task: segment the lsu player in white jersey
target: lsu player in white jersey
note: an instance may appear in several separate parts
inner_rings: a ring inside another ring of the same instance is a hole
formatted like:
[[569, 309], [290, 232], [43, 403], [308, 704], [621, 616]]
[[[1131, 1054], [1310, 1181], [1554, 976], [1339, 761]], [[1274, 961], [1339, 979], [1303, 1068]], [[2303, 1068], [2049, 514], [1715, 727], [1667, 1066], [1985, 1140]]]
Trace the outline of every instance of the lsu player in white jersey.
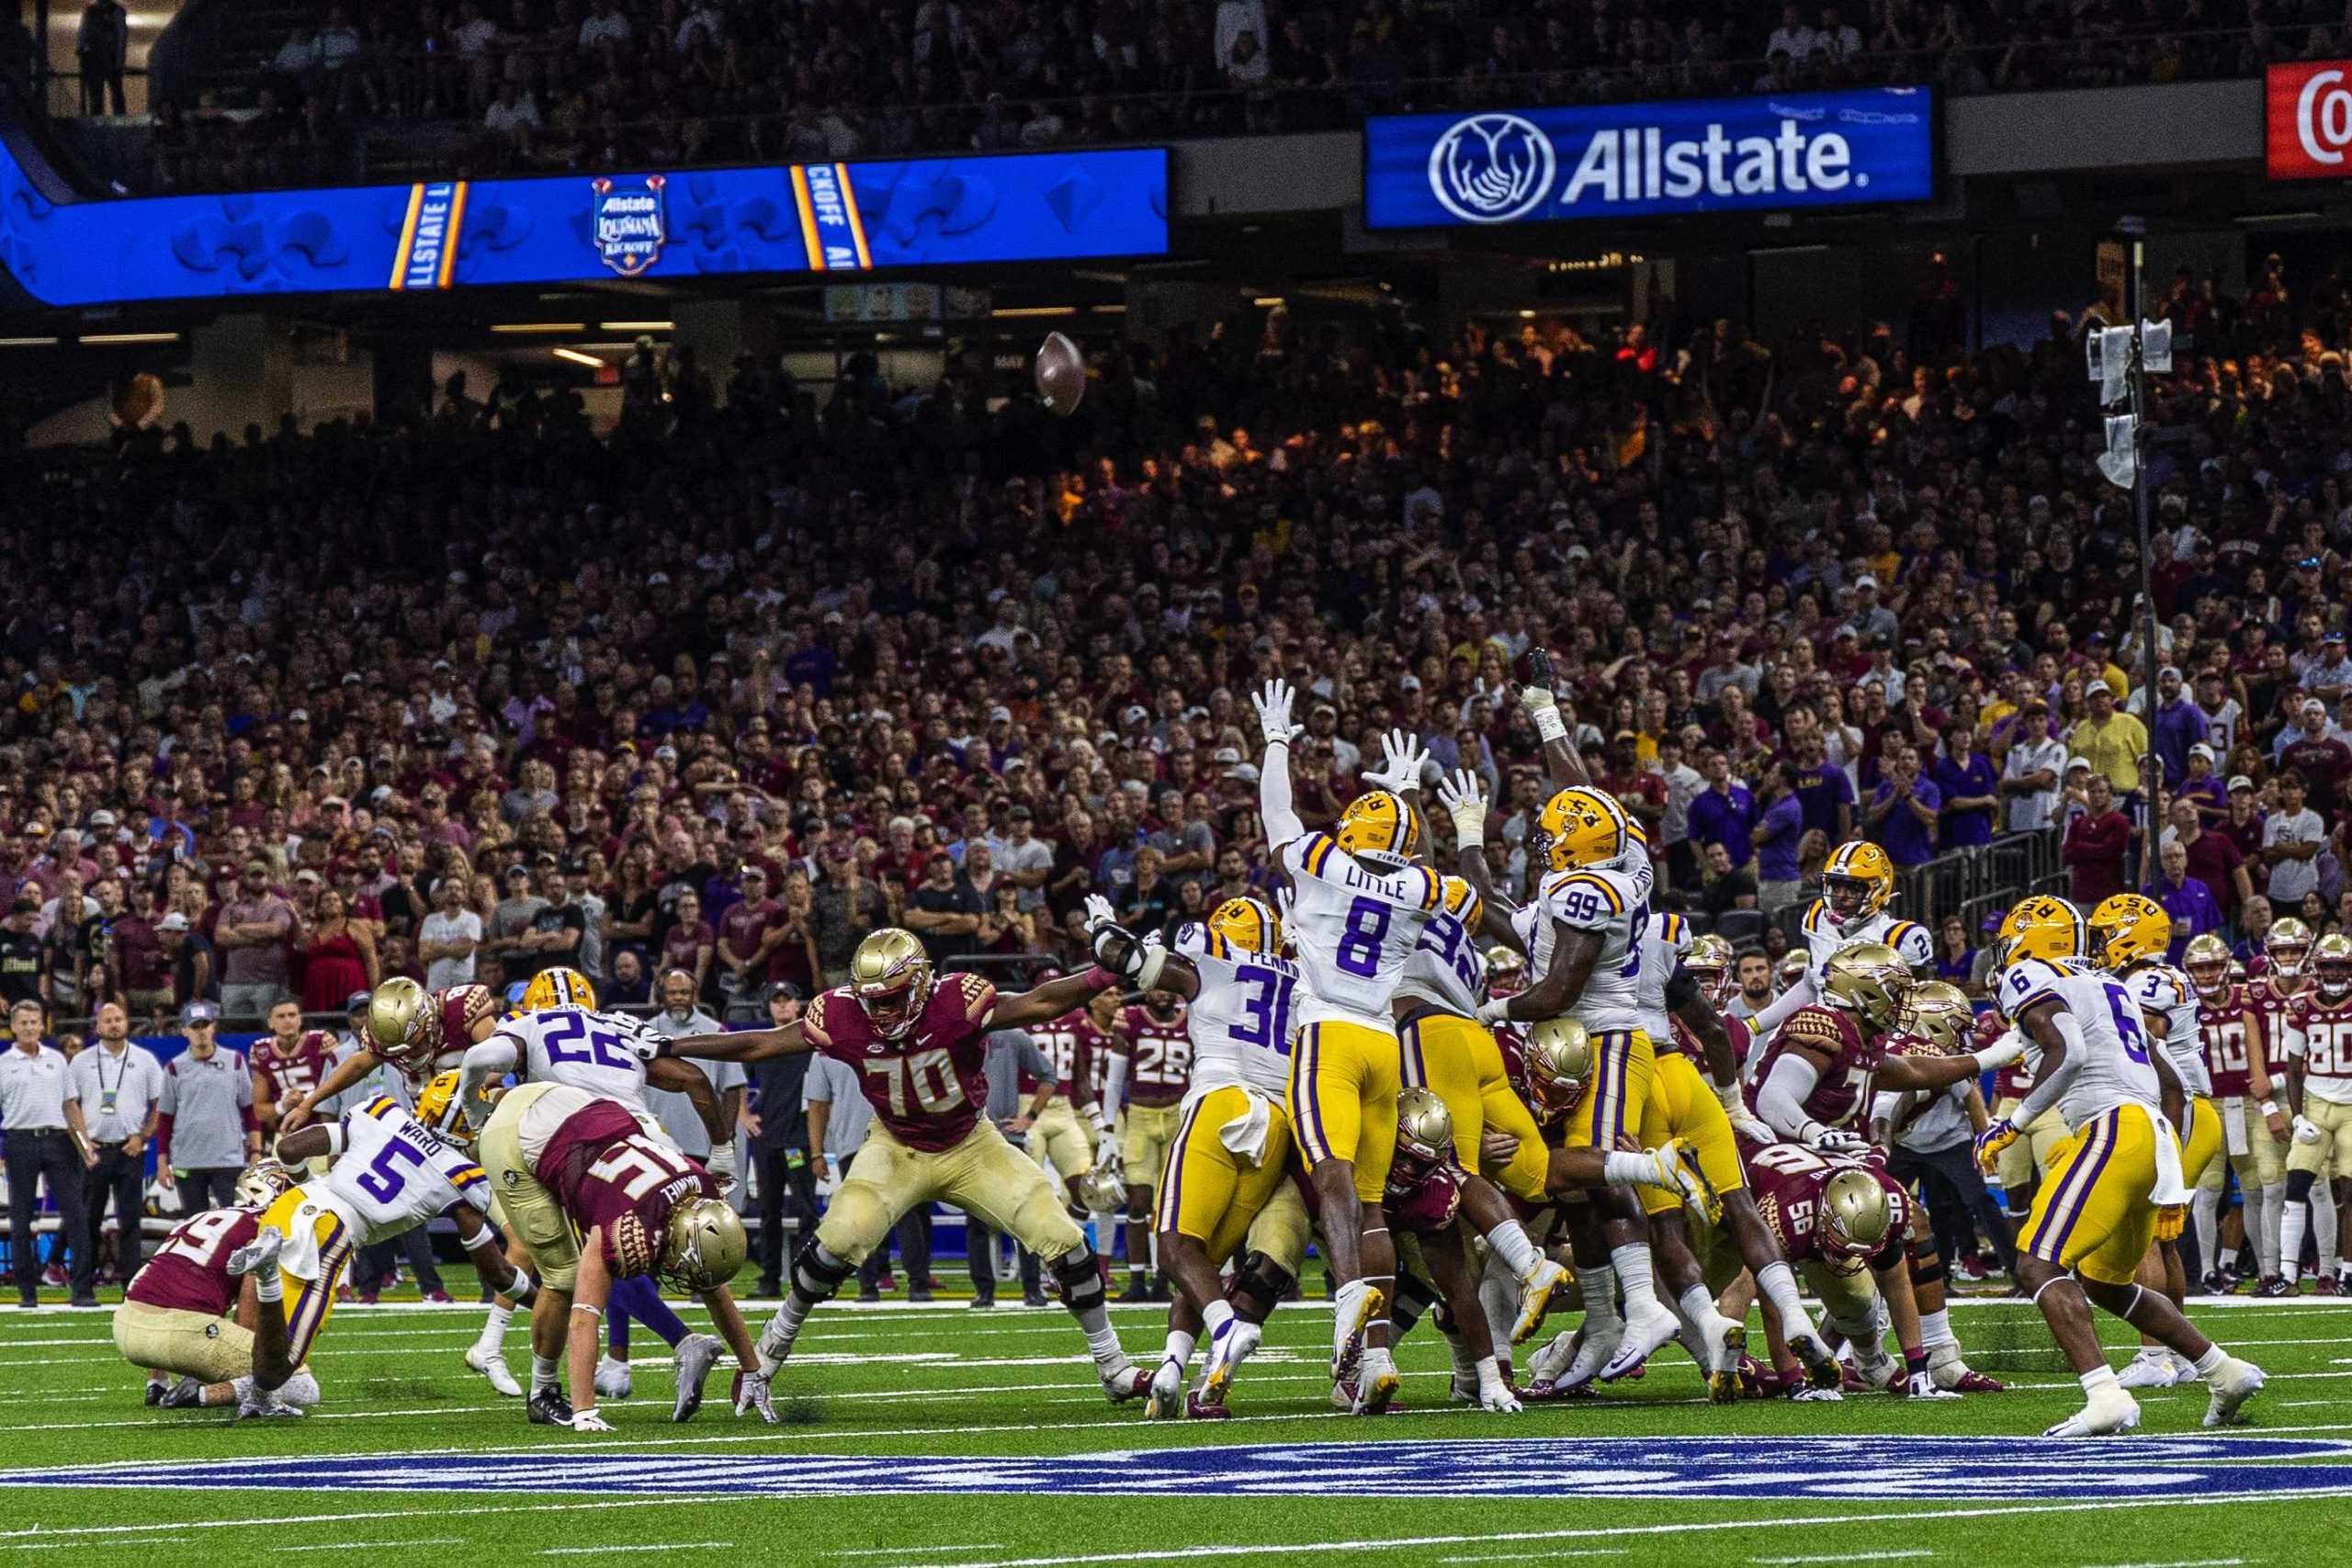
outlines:
[[1394, 993], [1443, 890], [1435, 872], [1411, 863], [1423, 831], [1419, 811], [1392, 791], [1374, 788], [1347, 805], [1334, 832], [1308, 831], [1292, 804], [1288, 743], [1296, 733], [1292, 688], [1276, 679], [1253, 698], [1266, 748], [1261, 769], [1261, 812], [1268, 839], [1294, 891], [1287, 919], [1302, 972], [1288, 1092], [1293, 1134], [1306, 1161], [1336, 1281], [1332, 1371], [1335, 1383], [1353, 1382], [1352, 1407], [1360, 1413], [1384, 1413], [1399, 1383], [1389, 1351], [1388, 1302], [1394, 1287], [1395, 1248], [1382, 1208], [1396, 1142], [1402, 1053], [1391, 1010]]
[[[1169, 991], [1185, 998], [1193, 1072], [1156, 1193], [1154, 1224], [1162, 1267], [1174, 1287], [1166, 1347], [1146, 1404], [1146, 1417], [1222, 1417], [1233, 1375], [1260, 1342], [1261, 1324], [1296, 1280], [1307, 1239], [1307, 1213], [1290, 1177], [1295, 1143], [1288, 1101], [1293, 1023], [1302, 976], [1299, 966], [1282, 955], [1283, 930], [1274, 910], [1252, 897], [1226, 900], [1204, 921], [1182, 926], [1171, 947], [1136, 939], [1116, 923], [1107, 900], [1090, 897], [1087, 918], [1098, 963], [1146, 989]], [[1206, 1363], [1197, 1387], [1185, 1393], [1185, 1373], [1204, 1329], [1210, 1336]], [[1246, 1247], [1244, 1261], [1229, 1288], [1220, 1280], [1223, 1261]]]
[[[2141, 1009], [2143, 1027], [2159, 1044], [2183, 1090], [2186, 1124], [2180, 1128], [2182, 1177], [2192, 1196], [2222, 1153], [2222, 1131], [2203, 1046], [2199, 998], [2190, 976], [2165, 960], [2172, 936], [2170, 918], [2160, 905], [2140, 894], [2113, 895], [2096, 907], [2089, 917], [2090, 938], [2098, 964], [2122, 982]], [[2153, 1250], [2143, 1261], [2136, 1280], [2144, 1289], [2162, 1291], [2178, 1309], [2185, 1307], [2188, 1280], [2177, 1241], [2188, 1224], [2186, 1205], [2165, 1205], [2158, 1213]], [[2194, 1380], [2195, 1370], [2167, 1348], [2145, 1336], [2140, 1352], [2118, 1377], [2120, 1387], [2164, 1387]]]
[[1887, 908], [1896, 891], [1893, 861], [1879, 846], [1859, 839], [1837, 847], [1823, 870], [1823, 897], [1814, 901], [1802, 919], [1808, 963], [1803, 978], [1794, 981], [1753, 1020], [1757, 1037], [1763, 1040], [1796, 1010], [1819, 998], [1828, 959], [1856, 942], [1874, 942], [1894, 949], [1910, 968], [1916, 979], [1932, 976], [1934, 961], [1933, 940], [1925, 928], [1890, 913]]
[[2187, 1201], [2173, 1123], [2186, 1113], [2181, 1085], [2165, 1052], [2151, 1051], [2138, 1005], [2122, 983], [2091, 967], [2089, 928], [2079, 910], [2064, 899], [2036, 895], [2013, 907], [1999, 927], [1995, 960], [1996, 997], [2035, 1055], [2033, 1089], [2011, 1115], [1995, 1121], [1977, 1136], [1976, 1156], [1985, 1168], [2021, 1127], [2054, 1102], [2073, 1132], [2056, 1152], [2018, 1242], [2017, 1285], [2034, 1300], [2081, 1380], [2086, 1406], [2046, 1431], [2052, 1438], [2105, 1435], [2136, 1428], [2141, 1411], [2103, 1356], [2089, 1310], [2094, 1303], [2187, 1359], [2211, 1389], [2205, 1426], [2236, 1424], [2241, 1407], [2263, 1387], [2263, 1372], [2212, 1345], [2163, 1294], [2137, 1286], [2133, 1277], [2153, 1239], [2158, 1204]]

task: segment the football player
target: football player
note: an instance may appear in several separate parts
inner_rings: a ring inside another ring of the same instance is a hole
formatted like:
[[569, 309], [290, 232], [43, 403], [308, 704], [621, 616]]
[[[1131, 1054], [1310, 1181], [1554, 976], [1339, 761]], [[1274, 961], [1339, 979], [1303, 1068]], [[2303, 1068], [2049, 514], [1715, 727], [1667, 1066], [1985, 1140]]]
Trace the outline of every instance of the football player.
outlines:
[[763, 1398], [813, 1307], [831, 1295], [910, 1209], [937, 1200], [973, 1213], [993, 1231], [1009, 1234], [1055, 1271], [1068, 1307], [1080, 1323], [1104, 1393], [1114, 1404], [1142, 1394], [1150, 1380], [1127, 1359], [1110, 1323], [1097, 1256], [1063, 1208], [1043, 1169], [1012, 1148], [985, 1116], [985, 1035], [993, 1029], [1024, 1028], [1053, 1019], [1117, 984], [1117, 976], [1099, 967], [1008, 997], [974, 974], [935, 975], [920, 940], [904, 929], [887, 927], [867, 934], [852, 955], [850, 984], [821, 994], [800, 1019], [780, 1029], [683, 1038], [672, 1043], [674, 1055], [755, 1062], [815, 1049], [855, 1068], [876, 1119], [817, 1229], [797, 1254], [786, 1299], [759, 1337], [756, 1368], [748, 1368], [738, 1390], [738, 1410]]
[[[2140, 894], [2118, 894], [2099, 903], [2090, 914], [2089, 930], [2098, 965], [2123, 984], [2139, 1005], [2143, 1032], [2160, 1043], [2183, 1090], [2187, 1121], [2181, 1156], [2183, 1179], [2193, 1193], [2221, 1153], [2223, 1129], [2213, 1101], [2202, 1040], [2199, 998], [2190, 976], [2165, 960], [2171, 939], [2171, 920], [2162, 907]], [[2187, 1278], [2177, 1241], [2186, 1227], [2186, 1204], [2169, 1204], [2159, 1211], [2153, 1252], [2143, 1260], [2137, 1281], [2144, 1288], [2163, 1291], [2177, 1309], [2186, 1307]], [[2194, 1380], [2194, 1370], [2165, 1348], [2144, 1336], [2142, 1349], [2118, 1377], [2120, 1387], [2163, 1387]]]
[[1701, 997], [1715, 1013], [1743, 1084], [1757, 1037], [1749, 1019], [1730, 1010], [1733, 999], [1740, 994], [1736, 976], [1737, 964], [1736, 953], [1727, 940], [1712, 932], [1694, 936], [1680, 962], [1699, 987]]
[[2050, 1102], [2060, 1103], [2074, 1134], [2059, 1151], [2018, 1240], [2018, 1285], [2034, 1300], [2081, 1379], [2086, 1408], [2048, 1429], [2048, 1437], [2097, 1436], [2135, 1428], [2141, 1411], [2104, 1358], [2088, 1309], [2095, 1303], [2188, 1359], [2211, 1388], [2206, 1426], [2232, 1425], [2265, 1382], [2261, 1371], [2212, 1345], [2162, 1293], [2141, 1289], [2133, 1278], [2153, 1240], [2158, 1203], [2186, 1201], [2174, 1129], [2187, 1115], [2182, 1089], [2165, 1052], [2150, 1050], [2137, 1003], [2120, 983], [2088, 967], [2090, 935], [2081, 912], [2062, 898], [2035, 895], [2009, 910], [1996, 934], [1996, 989], [2004, 1010], [2039, 1053], [2035, 1085], [2014, 1118], [1996, 1119], [1977, 1137], [1977, 1156], [1984, 1166]]
[[[1226, 900], [1203, 922], [1181, 926], [1171, 948], [1136, 940], [1117, 924], [1108, 901], [1091, 896], [1087, 919], [1098, 962], [1133, 984], [1183, 998], [1192, 1060], [1191, 1080], [1156, 1195], [1157, 1254], [1174, 1288], [1166, 1346], [1150, 1382], [1146, 1416], [1222, 1416], [1234, 1374], [1261, 1341], [1261, 1325], [1295, 1281], [1307, 1242], [1308, 1219], [1292, 1178], [1295, 1140], [1288, 1105], [1290, 1030], [1303, 972], [1281, 953], [1283, 933], [1274, 910], [1252, 897]], [[1184, 1375], [1204, 1330], [1209, 1337], [1208, 1358], [1197, 1387], [1185, 1393]], [[1229, 1288], [1220, 1280], [1220, 1264], [1239, 1250], [1244, 1258]]]
[[1445, 1102], [1430, 1089], [1409, 1085], [1400, 1092], [1396, 1149], [1384, 1198], [1384, 1208], [1403, 1240], [1399, 1247], [1407, 1259], [1421, 1263], [1447, 1307], [1457, 1361], [1452, 1397], [1475, 1402], [1490, 1413], [1518, 1413], [1522, 1407], [1501, 1368], [1459, 1220], [1467, 1172], [1457, 1160], [1452, 1121]]
[[274, 1136], [279, 1127], [283, 1108], [322, 1097], [313, 1094], [327, 1072], [334, 1038], [326, 1031], [302, 1031], [300, 1003], [288, 998], [275, 1003], [266, 1018], [270, 1032], [254, 1042], [249, 1052], [254, 1111], [266, 1137]]
[[[2291, 1292], [2298, 1283], [2301, 1242], [2312, 1214], [2315, 1188], [2323, 1206], [2335, 1207], [2337, 1196], [2327, 1179], [2352, 1173], [2352, 937], [2333, 931], [2318, 940], [2311, 953], [2312, 984], [2288, 1011], [2286, 1092], [2293, 1116], [2278, 1255], [2282, 1277]], [[2324, 1273], [2322, 1285], [2334, 1284]]]
[[2191, 939], [2185, 949], [2182, 964], [2198, 994], [2204, 1061], [2223, 1134], [2223, 1157], [2210, 1161], [2195, 1189], [2190, 1213], [2205, 1272], [2201, 1284], [2206, 1293], [2230, 1293], [2240, 1280], [2234, 1270], [2223, 1266], [2220, 1250], [2220, 1206], [2233, 1169], [2245, 1200], [2241, 1222], [2256, 1243], [2259, 1273], [2276, 1273], [2276, 1234], [2265, 1238], [2259, 1217], [2261, 1185], [2250, 1123], [2262, 1118], [2258, 1102], [2251, 1099], [2247, 1005], [2240, 987], [2230, 979], [2231, 958], [2227, 945], [2218, 935], [2208, 933]]
[[[2269, 1298], [2295, 1293], [2283, 1278], [2280, 1246], [2290, 1133], [2286, 1092], [2288, 1012], [2308, 985], [2307, 962], [2313, 939], [2301, 920], [2288, 918], [2276, 920], [2264, 938], [2265, 972], [2244, 986], [2247, 1021], [2259, 1033], [2258, 1050], [2250, 1040], [2248, 1072], [2252, 1100], [2246, 1122], [2259, 1187], [2245, 1193], [2250, 1215], [2258, 1208], [2256, 1251], [2262, 1274], [2255, 1294]], [[2332, 1253], [2336, 1237], [2330, 1232], [2319, 1236]]]
[[1926, 978], [1933, 974], [1933, 941], [1923, 927], [1887, 912], [1895, 891], [1894, 865], [1883, 849], [1864, 840], [1853, 840], [1838, 847], [1826, 863], [1822, 876], [1824, 895], [1807, 908], [1802, 926], [1808, 963], [1802, 976], [1795, 979], [1753, 1021], [1758, 1036], [1767, 1036], [1801, 1008], [1819, 1000], [1825, 994], [1827, 966], [1833, 955], [1857, 942], [1871, 942], [1894, 949], [1914, 977]]
[[[656, 1275], [698, 1296], [742, 1369], [757, 1365], [753, 1342], [728, 1288], [747, 1253], [744, 1227], [706, 1169], [677, 1150], [644, 1108], [564, 1082], [537, 1079], [502, 1094], [481, 1134], [480, 1150], [508, 1216], [542, 1274], [531, 1322], [533, 1365], [526, 1415], [532, 1424], [570, 1426], [577, 1433], [613, 1430], [596, 1411], [596, 1372], [605, 1312], [616, 1281]], [[707, 1360], [692, 1370], [682, 1362], [674, 1420], [688, 1420], [699, 1407]], [[754, 1380], [736, 1404], [776, 1423], [764, 1380]]]
[[[235, 1206], [196, 1213], [175, 1227], [132, 1279], [112, 1320], [112, 1338], [128, 1361], [147, 1371], [146, 1403], [171, 1407], [238, 1404], [240, 1416], [301, 1412], [321, 1396], [315, 1378], [299, 1357], [289, 1357], [281, 1287], [270, 1291], [275, 1326], [264, 1344], [261, 1334], [264, 1300], [252, 1246], [260, 1235], [265, 1212], [300, 1186], [294, 1175], [274, 1160], [264, 1160], [242, 1172], [235, 1186]], [[176, 1387], [168, 1385], [168, 1374], [180, 1374]]]
[[[1086, 1195], [1088, 1175], [1098, 1168], [1114, 1171], [1121, 1151], [1109, 1108], [1116, 1102], [1104, 1094], [1124, 1021], [1115, 993], [1098, 996], [1032, 1032], [1042, 1049], [1057, 1066], [1056, 1081], [1040, 1085], [1038, 1098], [1030, 1107], [1031, 1122], [1024, 1144], [1027, 1154], [1042, 1167], [1049, 1164], [1064, 1184], [1073, 1219], [1090, 1214]], [[1109, 1241], [1111, 1215], [1116, 1208], [1091, 1213], [1098, 1235]]]
[[[1534, 1105], [1562, 1131], [1547, 1159], [1546, 1188], [1555, 1198], [1581, 1190], [1589, 1199], [1564, 1211], [1588, 1313], [1584, 1337], [1562, 1386], [1572, 1391], [1620, 1360], [1630, 1369], [1676, 1335], [1680, 1325], [1657, 1299], [1643, 1201], [1625, 1188], [1657, 1186], [1682, 1201], [1705, 1201], [1703, 1181], [1669, 1136], [1662, 1145], [1628, 1153], [1628, 1146], [1663, 1128], [1648, 1107], [1656, 1065], [1638, 995], [1642, 937], [1650, 919], [1646, 884], [1617, 868], [1632, 844], [1624, 814], [1612, 796], [1579, 784], [1559, 789], [1549, 798], [1530, 835], [1530, 852], [1545, 867], [1535, 901], [1518, 908], [1496, 894], [1484, 847], [1486, 807], [1476, 776], [1464, 771], [1441, 785], [1440, 799], [1453, 818], [1462, 869], [1484, 906], [1488, 931], [1525, 951], [1534, 980], [1525, 990], [1482, 1005], [1481, 1022], [1573, 1021], [1577, 1032], [1535, 1032], [1527, 1056], [1531, 1091], [1548, 1071], [1550, 1102]], [[1622, 1318], [1614, 1304], [1621, 1287], [1626, 1303]]]
[[1381, 1208], [1395, 1145], [1396, 1105], [1402, 1084], [1402, 1048], [1391, 1010], [1397, 985], [1443, 890], [1436, 873], [1412, 863], [1423, 831], [1419, 811], [1391, 790], [1374, 788], [1349, 802], [1333, 832], [1309, 831], [1292, 805], [1289, 745], [1301, 728], [1291, 718], [1295, 694], [1278, 678], [1253, 697], [1266, 750], [1261, 766], [1261, 807], [1268, 840], [1293, 891], [1287, 924], [1304, 975], [1288, 1096], [1293, 1128], [1306, 1166], [1336, 1285], [1331, 1369], [1335, 1384], [1355, 1373], [1354, 1407], [1361, 1413], [1385, 1412], [1399, 1383], [1388, 1346], [1396, 1251]]
[[1124, 1180], [1127, 1219], [1126, 1240], [1129, 1282], [1122, 1302], [1170, 1301], [1153, 1220], [1153, 1200], [1178, 1126], [1192, 1075], [1193, 1049], [1184, 999], [1170, 989], [1147, 989], [1138, 1004], [1124, 1009], [1122, 1028], [1106, 1082], [1105, 1102], [1117, 1103], [1122, 1086], [1125, 1095], [1117, 1165]]

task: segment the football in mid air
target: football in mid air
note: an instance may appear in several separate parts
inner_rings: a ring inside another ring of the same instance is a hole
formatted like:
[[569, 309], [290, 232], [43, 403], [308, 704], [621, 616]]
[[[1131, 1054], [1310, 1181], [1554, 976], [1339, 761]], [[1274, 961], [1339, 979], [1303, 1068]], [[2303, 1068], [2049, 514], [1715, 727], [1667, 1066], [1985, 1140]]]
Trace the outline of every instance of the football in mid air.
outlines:
[[1047, 334], [1036, 354], [1034, 364], [1035, 381], [1042, 400], [1054, 413], [1066, 417], [1075, 412], [1083, 396], [1086, 385], [1086, 367], [1081, 351], [1069, 336], [1057, 331]]

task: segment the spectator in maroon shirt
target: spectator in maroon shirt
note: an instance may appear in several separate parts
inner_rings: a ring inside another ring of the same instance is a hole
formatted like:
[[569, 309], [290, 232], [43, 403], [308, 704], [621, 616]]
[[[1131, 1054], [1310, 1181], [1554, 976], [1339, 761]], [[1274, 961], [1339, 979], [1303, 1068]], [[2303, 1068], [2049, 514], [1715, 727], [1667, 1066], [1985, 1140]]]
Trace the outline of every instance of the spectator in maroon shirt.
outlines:
[[742, 897], [729, 906], [719, 918], [717, 946], [718, 989], [730, 1006], [736, 997], [752, 998], [763, 981], [768, 957], [781, 936], [780, 906], [768, 897], [766, 872], [758, 865], [746, 865], [741, 873]]
[[2245, 774], [2232, 776], [2228, 784], [2228, 809], [2224, 818], [2208, 829], [2226, 836], [2243, 858], [2254, 858], [2262, 846], [2266, 824], [2264, 815], [2257, 807], [2257, 793], [2253, 780]]
[[2110, 781], [2094, 770], [2087, 784], [2087, 807], [2069, 825], [2061, 855], [2070, 873], [2070, 895], [2076, 904], [2087, 909], [2125, 888], [2123, 859], [2130, 841], [2131, 829], [2125, 815], [2116, 807]]
[[2227, 836], [2202, 829], [2193, 799], [2176, 795], [2168, 809], [2167, 819], [2173, 832], [2173, 841], [2179, 842], [2187, 856], [2188, 874], [2204, 882], [2221, 908], [2224, 923], [2233, 923], [2238, 908], [2254, 891], [2244, 857]]
[[2302, 773], [2308, 786], [2310, 806], [2324, 818], [2333, 816], [2345, 803], [2345, 787], [2352, 779], [2352, 748], [2331, 737], [2325, 704], [2316, 697], [2303, 699], [2297, 716], [2301, 730], [2282, 746], [2278, 753], [2279, 764]]

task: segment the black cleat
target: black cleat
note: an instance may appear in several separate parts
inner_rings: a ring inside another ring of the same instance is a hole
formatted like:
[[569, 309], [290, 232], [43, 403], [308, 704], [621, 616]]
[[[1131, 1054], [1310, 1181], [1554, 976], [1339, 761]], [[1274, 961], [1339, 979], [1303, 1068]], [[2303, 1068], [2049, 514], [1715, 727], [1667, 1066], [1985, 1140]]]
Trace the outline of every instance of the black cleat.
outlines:
[[537, 1388], [530, 1393], [526, 1407], [527, 1418], [530, 1424], [569, 1427], [573, 1423], [574, 1411], [570, 1400], [554, 1386]]
[[169, 1385], [164, 1382], [158, 1380], [148, 1382], [145, 1386], [144, 1396], [144, 1404], [149, 1407], [160, 1406], [164, 1398]]
[[174, 1409], [200, 1406], [204, 1385], [199, 1378], [185, 1376], [155, 1401], [162, 1408]]

